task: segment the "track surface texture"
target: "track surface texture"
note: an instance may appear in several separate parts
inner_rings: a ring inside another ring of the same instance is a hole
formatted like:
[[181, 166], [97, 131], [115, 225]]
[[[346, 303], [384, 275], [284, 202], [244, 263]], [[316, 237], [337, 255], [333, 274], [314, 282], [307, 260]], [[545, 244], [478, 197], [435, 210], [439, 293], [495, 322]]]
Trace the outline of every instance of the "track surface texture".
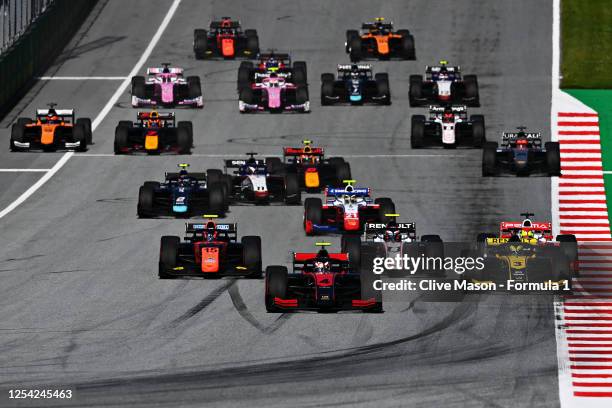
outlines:
[[[402, 219], [416, 221], [418, 234], [439, 233], [445, 241], [473, 240], [478, 232], [495, 230], [500, 220], [519, 218], [519, 213], [530, 209], [540, 221], [550, 219], [550, 185], [548, 178], [481, 178], [479, 150], [410, 150], [410, 116], [425, 110], [408, 108], [408, 77], [443, 59], [479, 76], [482, 108], [469, 111], [486, 115], [488, 140], [498, 140], [500, 132], [522, 124], [549, 134], [552, 2], [523, 0], [354, 1], [183, 1], [145, 67], [168, 61], [202, 77], [205, 101], [204, 110], [177, 110], [178, 119], [194, 121], [196, 146], [193, 157], [121, 157], [89, 155], [112, 153], [114, 128], [119, 120], [135, 118], [127, 91], [97, 129], [88, 155], [76, 154], [47, 184], [0, 222], [0, 384], [2, 388], [57, 384], [76, 390], [71, 401], [44, 401], [44, 406], [234, 406], [467, 407], [554, 407], [559, 405], [552, 300], [546, 297], [484, 297], [461, 303], [392, 302], [385, 305], [385, 314], [266, 314], [263, 302], [263, 280], [157, 280], [159, 236], [182, 234], [184, 220], [139, 220], [136, 216], [137, 191], [143, 181], [162, 178], [164, 172], [187, 160], [194, 171], [222, 167], [221, 159], [197, 155], [258, 153], [279, 154], [284, 145], [298, 145], [303, 138], [314, 139], [334, 155], [415, 155], [401, 158], [348, 158], [358, 183], [373, 187], [375, 196], [392, 196]], [[290, 51], [296, 60], [307, 60], [312, 112], [308, 115], [238, 115], [235, 81], [239, 61], [195, 61], [191, 48], [193, 28], [207, 26], [210, 16], [239, 16], [245, 28], [258, 29], [261, 47]], [[160, 0], [102, 1], [47, 75], [74, 76], [125, 76], [131, 70], [162, 20], [170, 2]], [[385, 16], [415, 34], [418, 61], [373, 62], [376, 72], [389, 72], [393, 104], [388, 107], [323, 107], [319, 106], [320, 74], [348, 61], [343, 45], [345, 31], [374, 16]], [[290, 250], [307, 250], [316, 240], [303, 236], [301, 207], [240, 207], [233, 207], [228, 219], [238, 221], [240, 235], [262, 235], [264, 265], [287, 263]], [[120, 83], [116, 81], [41, 81], [3, 122], [4, 126], [50, 101], [77, 108], [77, 115], [95, 117]], [[0, 151], [0, 160], [6, 168], [50, 168], [62, 154], [8, 153], [8, 128], [2, 128], [7, 148]], [[37, 175], [0, 173], [0, 202], [2, 209], [31, 185]], [[14, 405], [2, 394], [0, 405]]]

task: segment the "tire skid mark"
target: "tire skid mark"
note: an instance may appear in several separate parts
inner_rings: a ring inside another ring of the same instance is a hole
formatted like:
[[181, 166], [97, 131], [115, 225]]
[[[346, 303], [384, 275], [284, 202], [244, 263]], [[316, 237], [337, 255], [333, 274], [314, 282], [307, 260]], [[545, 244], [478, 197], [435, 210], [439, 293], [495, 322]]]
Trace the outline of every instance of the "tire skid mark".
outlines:
[[197, 304], [190, 309], [182, 315], [172, 321], [168, 324], [167, 328], [175, 327], [180, 324], [194, 316], [205, 309], [224, 293], [226, 290], [230, 290], [235, 284], [235, 279], [229, 279], [222, 285], [218, 287], [211, 292], [206, 296]]
[[241, 317], [254, 327], [264, 334], [271, 334], [278, 330], [291, 316], [293, 314], [285, 313], [278, 317], [271, 325], [267, 326], [264, 325], [256, 319], [248, 309], [238, 289], [238, 285], [229, 287], [228, 292], [233, 305]]

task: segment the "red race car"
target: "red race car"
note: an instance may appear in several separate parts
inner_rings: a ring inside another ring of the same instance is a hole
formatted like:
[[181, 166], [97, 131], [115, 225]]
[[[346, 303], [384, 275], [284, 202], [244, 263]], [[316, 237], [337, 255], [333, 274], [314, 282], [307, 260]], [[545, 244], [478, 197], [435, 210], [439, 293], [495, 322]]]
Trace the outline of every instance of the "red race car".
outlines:
[[285, 266], [270, 266], [266, 268], [265, 283], [265, 304], [268, 312], [283, 312], [289, 310], [310, 310], [327, 311], [350, 310], [362, 310], [366, 312], [382, 312], [382, 293], [374, 289], [375, 276], [370, 267], [361, 271], [351, 268], [348, 253], [329, 253], [325, 248], [329, 243], [325, 242], [315, 244], [322, 247], [318, 252], [308, 253], [293, 253], [293, 267], [290, 274]]
[[239, 21], [233, 20], [229, 17], [223, 17], [218, 21], [212, 21], [208, 32], [204, 29], [198, 29], [194, 30], [194, 39], [193, 46], [196, 59], [204, 59], [217, 58], [232, 59], [240, 57], [245, 58], [255, 58], [259, 52], [259, 42], [256, 30], [248, 29], [243, 32]]

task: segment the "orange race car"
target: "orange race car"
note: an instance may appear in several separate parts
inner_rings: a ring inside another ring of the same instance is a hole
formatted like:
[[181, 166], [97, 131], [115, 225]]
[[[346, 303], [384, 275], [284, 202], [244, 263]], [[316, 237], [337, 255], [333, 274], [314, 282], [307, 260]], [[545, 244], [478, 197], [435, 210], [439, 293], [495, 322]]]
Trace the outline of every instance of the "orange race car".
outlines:
[[92, 143], [92, 135], [91, 120], [87, 118], [80, 118], [75, 120], [74, 109], [55, 109], [55, 104], [51, 103], [48, 109], [37, 109], [35, 121], [29, 118], [19, 118], [11, 128], [10, 147], [12, 151], [27, 151], [31, 149], [40, 149], [44, 151], [54, 151], [58, 149], [64, 149], [80, 151], [85, 151], [88, 145]]
[[347, 30], [345, 47], [348, 54], [350, 55], [351, 61], [356, 62], [365, 58], [371, 58], [386, 59], [397, 58], [407, 60], [416, 60], [414, 38], [409, 31], [404, 29], [393, 32], [393, 22], [385, 22], [385, 18], [379, 17], [370, 22], [363, 23], [361, 33], [356, 30]]

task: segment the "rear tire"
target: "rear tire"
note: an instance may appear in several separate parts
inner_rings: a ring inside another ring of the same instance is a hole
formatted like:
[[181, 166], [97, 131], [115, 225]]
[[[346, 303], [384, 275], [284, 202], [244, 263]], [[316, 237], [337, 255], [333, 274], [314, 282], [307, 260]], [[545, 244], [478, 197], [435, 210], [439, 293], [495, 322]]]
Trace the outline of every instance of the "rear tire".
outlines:
[[[307, 221], [311, 222], [314, 224], [321, 224], [322, 216], [322, 202], [320, 198], [308, 197], [310, 198], [306, 198], [304, 205], [305, 209], [304, 220], [305, 218], [305, 226]], [[307, 235], [314, 235], [314, 232], [308, 232], [307, 230]]]
[[362, 43], [361, 38], [358, 36], [352, 38], [349, 44], [349, 52], [350, 58], [352, 62], [358, 62], [362, 57]]
[[188, 99], [192, 99], [203, 96], [202, 95], [201, 82], [199, 77], [197, 76], [189, 76], [188, 78], [187, 76], [188, 94]]
[[354, 236], [344, 235], [341, 239], [341, 252], [349, 254], [349, 263], [353, 273], [358, 273], [361, 268], [361, 241], [359, 236]]
[[92, 144], [92, 128], [91, 119], [89, 118], [80, 118], [76, 120], [76, 124], [79, 125], [83, 125], [86, 131], [87, 137], [87, 143], [88, 145]]
[[259, 41], [258, 36], [256, 30], [251, 29], [247, 29], [246, 31], [245, 29], [245, 35], [247, 38], [247, 43], [246, 47], [250, 53], [249, 57], [251, 58], [255, 58], [260, 51], [259, 45]]
[[226, 194], [224, 194], [224, 189], [221, 183], [218, 182], [207, 187], [208, 195], [208, 210], [216, 215], [222, 216], [225, 214], [226, 204]]
[[287, 268], [283, 266], [269, 266], [266, 268], [265, 289], [265, 303], [267, 312], [274, 313], [282, 312], [283, 311], [274, 305], [274, 298], [278, 297], [279, 298], [284, 299], [287, 293], [288, 273]]
[[184, 127], [179, 127], [175, 130], [177, 131], [177, 140], [178, 150], [179, 154], [191, 154], [192, 139], [188, 129]]
[[354, 38], [359, 38], [359, 34], [357, 30], [347, 30], [346, 33], [346, 40], [345, 49], [346, 53], [350, 53], [350, 47], [351, 43]]
[[140, 187], [139, 192], [137, 208], [137, 214], [139, 218], [151, 218], [154, 214], [154, 210], [155, 190], [159, 183], [154, 184], [149, 182]]
[[400, 55], [402, 59], [409, 60], [416, 60], [415, 44], [413, 35], [410, 34], [408, 30], [398, 30], [398, 33], [401, 33], [403, 35], [400, 42], [401, 46]]
[[122, 126], [120, 121], [120, 125], [116, 128], [115, 132], [114, 147], [114, 154], [122, 154], [124, 153], [123, 149], [128, 147], [128, 127]]
[[240, 65], [238, 73], [237, 84], [237, 88], [239, 92], [244, 88], [248, 88], [252, 82], [252, 72], [254, 67], [252, 62], [248, 61], [243, 61]]
[[497, 172], [497, 155], [496, 151], [498, 146], [496, 142], [485, 142], [483, 149], [482, 176], [485, 177], [491, 176], [495, 176]]
[[281, 159], [277, 157], [269, 157], [265, 159], [265, 162], [268, 173], [272, 174], [276, 174], [280, 172], [283, 168], [283, 164]]
[[423, 77], [420, 75], [410, 75], [409, 94], [409, 98], [410, 106], [418, 106], [418, 100], [422, 98]]
[[14, 123], [11, 128], [10, 145], [11, 151], [15, 152], [29, 150], [26, 148], [21, 148], [16, 146], [13, 142], [18, 142], [22, 143], [26, 142], [25, 137], [25, 130], [24, 126], [18, 123]]
[[193, 146], [193, 123], [190, 121], [179, 121], [177, 125], [178, 128], [186, 128], [189, 134], [189, 137], [191, 142], [191, 146]]
[[208, 43], [207, 34], [206, 30], [202, 29], [195, 29], [194, 32], [194, 51], [196, 59], [202, 59], [206, 58], [206, 52], [208, 49]]
[[470, 119], [472, 123], [472, 146], [476, 148], [481, 148], [486, 141], [485, 130], [485, 123], [483, 115], [471, 115]]
[[132, 77], [132, 92], [131, 90], [132, 95], [142, 99], [146, 98], [146, 91], [145, 78], [142, 76], [136, 76]]
[[411, 119], [411, 146], [413, 149], [417, 148], [421, 148], [424, 146], [425, 126], [425, 115], [413, 115]]
[[545, 145], [546, 155], [547, 171], [549, 176], [561, 176], [560, 157], [560, 150], [558, 142], [546, 142]]
[[375, 204], [379, 204], [379, 208], [378, 213], [379, 222], [387, 224], [392, 221], [396, 218], [392, 216], [388, 216], [385, 214], [393, 214], [396, 212], [395, 205], [391, 199], [386, 197], [383, 197], [375, 199]]
[[306, 87], [305, 86], [301, 86], [296, 89], [296, 101], [297, 105], [306, 103], [309, 99], [308, 91]]
[[81, 124], [75, 124], [72, 129], [73, 134], [72, 134], [74, 142], [78, 142], [79, 146], [75, 150], [80, 152], [87, 151], [87, 132], [85, 126]]
[[333, 74], [326, 73], [321, 76], [322, 81], [321, 88], [321, 105], [324, 106], [334, 104], [332, 99], [334, 96], [334, 78]]
[[285, 203], [288, 205], [299, 205], [301, 202], [301, 192], [299, 180], [297, 174], [293, 173], [285, 175]]
[[470, 100], [469, 105], [472, 106], [479, 106], [479, 94], [477, 78], [475, 75], [464, 75], [464, 97]]
[[254, 99], [254, 95], [252, 89], [249, 87], [244, 87], [246, 88], [242, 88], [239, 92], [239, 99], [243, 102], [247, 104], [253, 104]]
[[297, 61], [293, 63], [292, 82], [297, 85], [307, 85], [307, 69], [306, 62], [302, 61]]
[[241, 240], [243, 252], [243, 266], [247, 267], [252, 272], [248, 275], [253, 278], [262, 278], [261, 238], [258, 236], [244, 236]]
[[169, 269], [174, 269], [177, 265], [178, 255], [180, 244], [180, 238], [176, 236], [163, 236], [162, 235], [160, 245], [159, 277], [161, 279], [172, 279], [173, 277], [166, 272]]
[[386, 97], [381, 104], [386, 105], [391, 105], [391, 96], [389, 83], [388, 74], [386, 73], [376, 73], [375, 76], [375, 80], [377, 85], [377, 89], [378, 97], [386, 96]]

